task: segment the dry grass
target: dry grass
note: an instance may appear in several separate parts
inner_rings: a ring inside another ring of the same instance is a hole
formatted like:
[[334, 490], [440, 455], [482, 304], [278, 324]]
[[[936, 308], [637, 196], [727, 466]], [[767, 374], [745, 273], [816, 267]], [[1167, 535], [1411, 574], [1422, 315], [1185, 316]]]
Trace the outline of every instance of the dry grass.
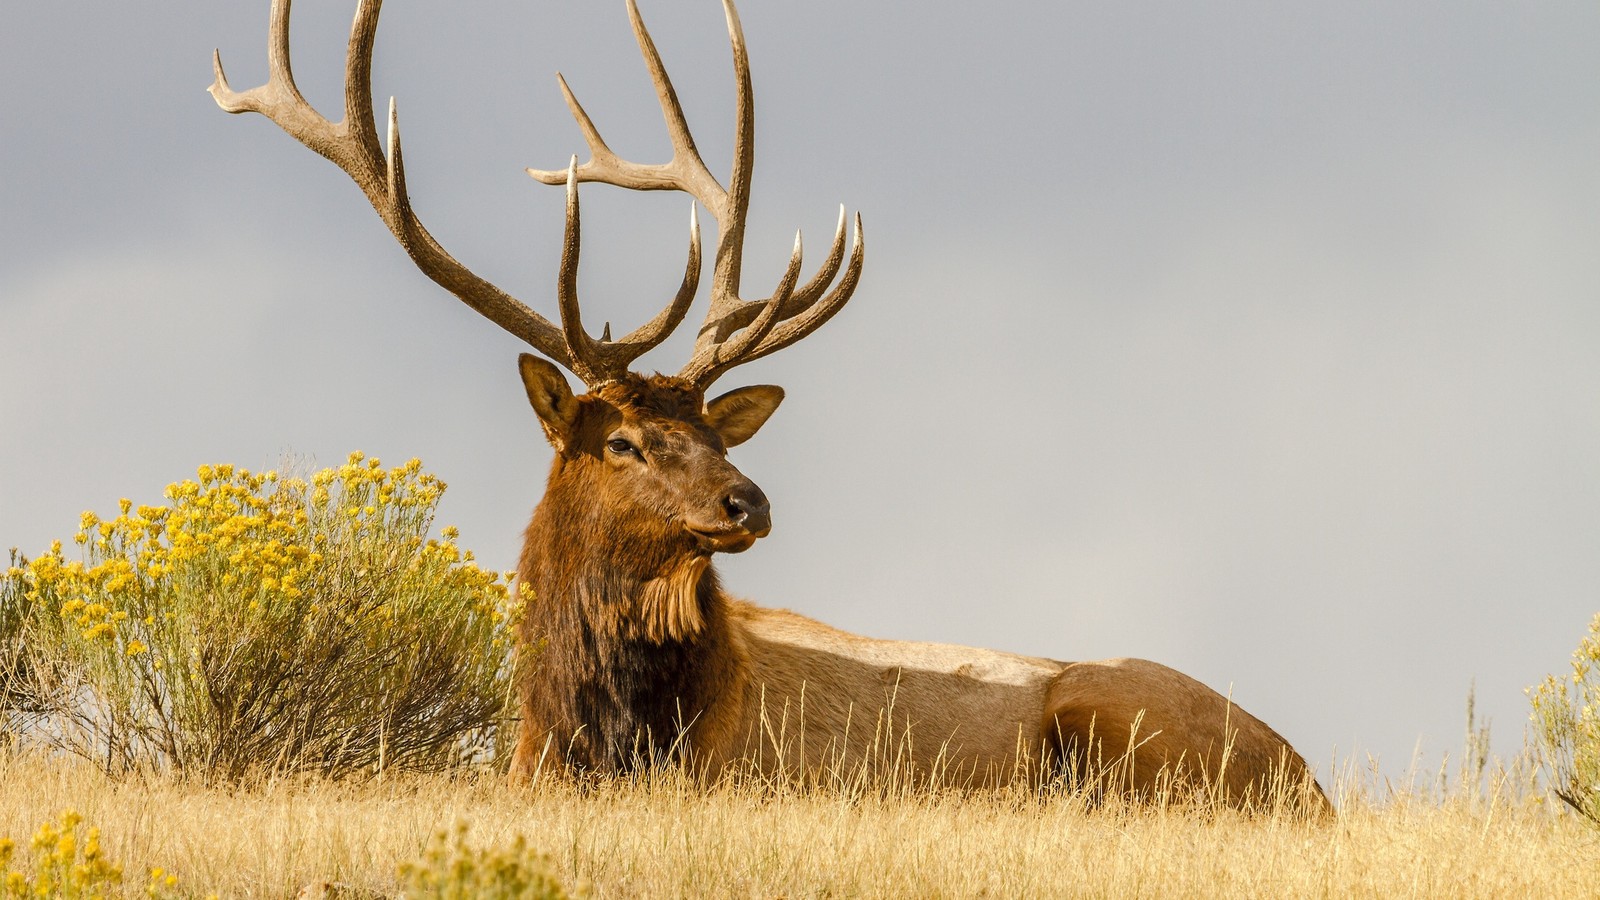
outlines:
[[1140, 897], [1149, 896], [1594, 897], [1600, 868], [1600, 832], [1516, 791], [1456, 791], [1445, 797], [1404, 794], [1376, 802], [1368, 779], [1346, 773], [1339, 782], [1343, 810], [1336, 820], [1323, 822], [1178, 810], [1087, 810], [1069, 798], [1048, 802], [1017, 795], [916, 794], [890, 798], [743, 788], [698, 789], [673, 776], [587, 788], [548, 783], [515, 794], [490, 775], [452, 779], [409, 776], [365, 782], [286, 781], [242, 789], [205, 788], [164, 779], [112, 781], [77, 759], [0, 755], [0, 833], [23, 842], [36, 826], [72, 806], [101, 829], [106, 852], [127, 867], [130, 894], [142, 890], [144, 869], [159, 865], [181, 876], [181, 889], [224, 896], [290, 896], [304, 883], [327, 880], [393, 893], [398, 864], [418, 858], [434, 833], [463, 822], [475, 847], [505, 847], [519, 834], [550, 859], [563, 884], [602, 896]]

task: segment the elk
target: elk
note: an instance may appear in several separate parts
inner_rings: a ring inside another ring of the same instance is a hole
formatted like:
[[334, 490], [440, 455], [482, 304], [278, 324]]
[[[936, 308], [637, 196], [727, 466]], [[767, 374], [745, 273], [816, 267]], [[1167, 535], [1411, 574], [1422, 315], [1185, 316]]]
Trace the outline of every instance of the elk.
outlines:
[[[245, 92], [230, 89], [217, 54], [212, 94], [224, 111], [260, 113], [350, 175], [421, 272], [539, 353], [519, 356], [520, 378], [554, 454], [546, 490], [527, 527], [517, 581], [528, 608], [518, 638], [527, 671], [519, 676], [520, 732], [509, 770], [513, 783], [528, 779], [549, 760], [572, 772], [617, 773], [672, 760], [709, 777], [740, 770], [779, 775], [858, 770], [881, 774], [889, 765], [924, 780], [985, 786], [1085, 773], [1106, 757], [1122, 765], [1115, 788], [1148, 797], [1162, 783], [1199, 788], [1238, 806], [1292, 793], [1291, 803], [1322, 810], [1328, 803], [1303, 760], [1275, 731], [1204, 684], [1158, 663], [1135, 659], [1065, 662], [952, 645], [878, 640], [848, 634], [792, 612], [757, 606], [724, 593], [711, 560], [716, 553], [741, 553], [770, 532], [769, 498], [727, 459], [727, 450], [753, 437], [785, 396], [776, 385], [747, 386], [707, 399], [708, 388], [728, 370], [795, 344], [835, 315], [853, 295], [862, 270], [865, 246], [858, 214], [847, 258], [844, 208], [827, 257], [803, 284], [800, 237], [772, 294], [754, 300], [741, 297], [741, 263], [753, 163], [754, 108], [745, 39], [732, 0], [723, 0], [736, 78], [733, 166], [726, 186], [710, 173], [696, 147], [666, 69], [632, 0], [626, 10], [657, 94], [674, 153], [666, 164], [636, 164], [614, 154], [561, 76], [559, 84], [591, 155], [561, 171], [527, 170], [535, 180], [566, 187], [566, 215], [557, 289], [559, 326], [461, 265], [434, 240], [410, 206], [396, 112], [391, 98], [386, 142], [380, 142], [370, 94], [371, 59], [382, 0], [360, 0], [347, 49], [343, 121], [329, 122], [296, 89], [289, 60], [289, 0], [273, 0], [269, 25], [269, 81]], [[591, 180], [629, 189], [682, 191], [713, 216], [717, 225], [708, 309], [688, 363], [675, 375], [634, 373], [629, 366], [678, 327], [696, 296], [701, 268], [701, 233], [692, 204], [687, 266], [677, 292], [657, 316], [619, 339], [592, 336], [583, 323], [575, 284], [580, 247], [579, 184]], [[561, 367], [580, 379], [588, 391], [575, 396]]]

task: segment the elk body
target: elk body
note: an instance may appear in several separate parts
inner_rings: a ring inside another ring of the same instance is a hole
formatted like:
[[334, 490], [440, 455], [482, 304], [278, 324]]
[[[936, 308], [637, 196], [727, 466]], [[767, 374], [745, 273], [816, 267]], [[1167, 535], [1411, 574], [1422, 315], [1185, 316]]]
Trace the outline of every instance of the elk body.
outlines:
[[[440, 247], [410, 209], [393, 101], [386, 144], [379, 140], [371, 99], [370, 64], [381, 0], [361, 0], [346, 58], [345, 118], [333, 124], [311, 109], [293, 84], [288, 55], [289, 0], [273, 0], [268, 83], [243, 93], [229, 89], [218, 56], [212, 94], [227, 112], [258, 111], [351, 175], [420, 270], [464, 302], [541, 353], [521, 355], [518, 367], [531, 404], [555, 453], [546, 488], [526, 532], [518, 579], [527, 607], [518, 642], [527, 661], [519, 688], [523, 721], [510, 772], [515, 782], [548, 765], [607, 774], [672, 760], [712, 777], [733, 770], [807, 778], [827, 772], [979, 785], [1087, 776], [1114, 762], [1115, 789], [1147, 796], [1165, 785], [1245, 805], [1278, 798], [1320, 810], [1328, 804], [1301, 757], [1273, 730], [1208, 687], [1168, 667], [1135, 658], [1072, 663], [952, 645], [876, 640], [842, 632], [805, 617], [736, 600], [720, 588], [712, 556], [747, 550], [772, 527], [768, 497], [726, 459], [728, 449], [752, 437], [782, 401], [782, 389], [758, 384], [707, 398], [707, 388], [726, 371], [803, 339], [845, 305], [859, 280], [864, 250], [859, 215], [847, 255], [844, 213], [819, 271], [802, 283], [800, 238], [772, 295], [741, 299], [741, 257], [753, 159], [753, 98], [743, 34], [731, 0], [724, 0], [737, 83], [733, 168], [725, 188], [699, 156], [664, 67], [632, 0], [626, 6], [659, 99], [675, 154], [665, 165], [640, 165], [615, 156], [566, 85], [560, 87], [591, 151], [590, 161], [559, 171], [528, 170], [540, 182], [566, 185], [567, 216], [558, 287], [559, 326], [468, 270]], [[592, 337], [582, 324], [576, 289], [579, 242], [579, 182], [686, 192], [718, 222], [709, 307], [690, 360], [677, 375], [637, 375], [630, 364], [677, 328], [696, 295], [701, 265], [700, 232], [692, 213], [687, 269], [675, 296], [655, 318], [618, 340]], [[588, 392], [575, 396], [560, 365], [583, 380]]]

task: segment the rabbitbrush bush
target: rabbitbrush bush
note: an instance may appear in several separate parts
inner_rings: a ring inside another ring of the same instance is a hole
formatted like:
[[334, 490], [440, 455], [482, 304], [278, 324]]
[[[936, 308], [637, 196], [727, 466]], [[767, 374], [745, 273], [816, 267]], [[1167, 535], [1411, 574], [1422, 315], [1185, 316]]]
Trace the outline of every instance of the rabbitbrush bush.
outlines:
[[41, 671], [54, 672], [56, 703], [45, 738], [96, 760], [111, 772], [155, 769], [233, 781], [254, 773], [312, 772], [332, 776], [362, 771], [439, 769], [483, 756], [505, 714], [509, 581], [480, 568], [456, 546], [457, 530], [445, 527], [442, 540], [427, 538], [444, 485], [413, 460], [394, 469], [354, 452], [345, 465], [300, 480], [224, 466], [200, 466], [197, 477], [167, 487], [168, 506], [138, 506], [124, 498], [114, 519], [84, 512], [76, 538], [82, 558], [68, 561], [60, 546], [8, 571], [6, 591], [22, 591], [30, 607], [27, 654]]
[[1563, 678], [1552, 675], [1530, 690], [1537, 750], [1552, 788], [1558, 797], [1595, 824], [1600, 825], [1600, 614], [1590, 622], [1589, 631], [1573, 654], [1571, 675]]

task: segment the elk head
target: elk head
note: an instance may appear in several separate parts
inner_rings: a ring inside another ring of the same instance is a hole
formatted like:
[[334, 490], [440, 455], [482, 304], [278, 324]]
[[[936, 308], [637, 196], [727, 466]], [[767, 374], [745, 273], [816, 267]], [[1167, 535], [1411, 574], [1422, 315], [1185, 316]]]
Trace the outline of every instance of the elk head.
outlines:
[[553, 365], [528, 353], [518, 359], [530, 402], [556, 454], [550, 485], [590, 499], [578, 506], [594, 518], [572, 531], [595, 535], [636, 556], [641, 548], [657, 548], [659, 559], [644, 560], [646, 568], [659, 568], [666, 557], [743, 551], [771, 530], [769, 500], [757, 486], [726, 460], [726, 449], [750, 438], [783, 400], [782, 388], [765, 384], [740, 388], [706, 402], [698, 389], [679, 378], [625, 376], [575, 398], [561, 372]]

